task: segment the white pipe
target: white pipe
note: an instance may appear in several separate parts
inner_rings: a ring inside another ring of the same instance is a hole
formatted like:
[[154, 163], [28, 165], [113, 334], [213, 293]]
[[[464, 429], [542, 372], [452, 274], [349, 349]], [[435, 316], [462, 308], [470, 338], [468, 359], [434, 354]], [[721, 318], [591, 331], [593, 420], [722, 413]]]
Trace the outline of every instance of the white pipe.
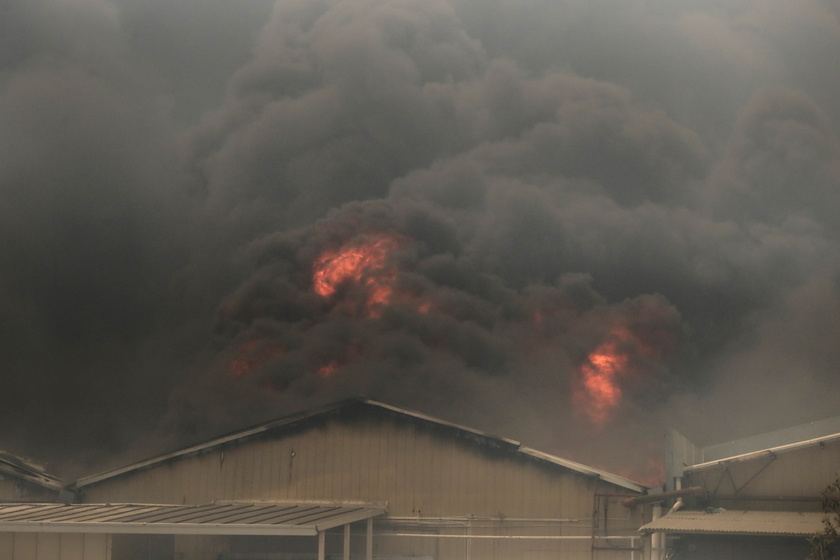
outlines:
[[569, 524], [564, 525], [545, 523], [526, 523], [522, 522], [518, 523], [503, 524], [499, 523], [495, 524], [486, 523], [469, 525], [465, 523], [423, 522], [416, 522], [412, 523], [408, 522], [390, 523], [385, 519], [381, 521], [377, 521], [376, 525], [380, 527], [388, 526], [396, 528], [413, 527], [436, 528], [457, 528], [464, 529], [468, 527], [475, 529], [496, 529], [504, 527], [513, 529], [530, 528], [559, 529], [574, 529], [572, 528], [591, 530], [592, 526], [591, 523]]
[[[497, 539], [530, 540], [592, 540], [592, 535], [572, 536], [546, 535], [538, 536], [512, 535], [449, 535], [429, 534], [407, 533], [378, 533], [377, 538], [390, 536], [397, 537], [439, 538], [485, 539]], [[607, 540], [628, 539], [633, 541], [642, 537], [636, 536], [597, 536], [596, 540]]]
[[[383, 520], [392, 521], [410, 521], [414, 522], [421, 521], [461, 521], [465, 522], [472, 521], [487, 521], [536, 522], [550, 522], [554, 523], [561, 522], [571, 522], [590, 521], [590, 518], [525, 518], [503, 517], [460, 517], [456, 516], [444, 517], [399, 516], [389, 516]], [[626, 519], [623, 517], [615, 519]]]
[[667, 513], [666, 515], [670, 515], [670, 514], [675, 512], [682, 508], [683, 504], [682, 498], [679, 498], [670, 509]]
[[[651, 560], [661, 560], [661, 546], [663, 533], [659, 532], [654, 532], [651, 537]], [[652, 509], [652, 520], [654, 521], [660, 518], [662, 514], [662, 509], [661, 505], [655, 505]]]

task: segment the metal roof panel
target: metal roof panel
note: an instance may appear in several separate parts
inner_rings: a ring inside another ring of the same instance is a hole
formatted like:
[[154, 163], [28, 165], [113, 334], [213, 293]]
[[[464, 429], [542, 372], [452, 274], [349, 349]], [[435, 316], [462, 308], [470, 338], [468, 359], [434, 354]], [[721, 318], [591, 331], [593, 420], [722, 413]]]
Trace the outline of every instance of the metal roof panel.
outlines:
[[703, 463], [685, 467], [683, 472], [688, 472], [707, 469], [733, 463], [753, 460], [763, 458], [769, 455], [776, 455], [790, 452], [809, 447], [831, 444], [835, 444], [840, 442], [840, 433], [838, 433], [813, 439], [796, 442], [776, 447], [758, 450], [740, 455], [707, 461]]
[[4, 451], [0, 449], [0, 474], [8, 475], [57, 492], [61, 491], [65, 486], [63, 482], [57, 477], [45, 472], [42, 467], [28, 460]]
[[703, 511], [693, 511], [687, 510], [670, 513], [641, 527], [639, 532], [648, 533], [656, 532], [730, 535], [809, 536], [822, 532], [824, 514], [817, 512], [763, 511], [725, 510], [714, 513]]
[[596, 476], [606, 482], [634, 492], [644, 492], [646, 487], [623, 477], [588, 467], [578, 463], [560, 458], [523, 446], [517, 441], [499, 437], [410, 410], [363, 398], [352, 398], [313, 410], [295, 414], [224, 436], [174, 452], [115, 469], [79, 479], [75, 487], [80, 488], [132, 472], [150, 468], [170, 460], [208, 452], [219, 447], [243, 441], [267, 432], [293, 425], [305, 420], [312, 419], [350, 407], [360, 405], [393, 412], [423, 422], [449, 428], [457, 433], [466, 434], [474, 439], [508, 451], [512, 453], [544, 461], [577, 472], [586, 476]]
[[191, 505], [111, 504], [0, 504], [0, 531], [23, 532], [57, 532], [175, 534], [263, 535], [315, 535], [324, 530], [385, 514], [385, 507], [378, 504], [268, 503], [251, 503]]
[[702, 448], [704, 462], [710, 462], [746, 454], [766, 449], [778, 448], [799, 442], [824, 438], [840, 433], [840, 416], [828, 418], [736, 440], [709, 445]]

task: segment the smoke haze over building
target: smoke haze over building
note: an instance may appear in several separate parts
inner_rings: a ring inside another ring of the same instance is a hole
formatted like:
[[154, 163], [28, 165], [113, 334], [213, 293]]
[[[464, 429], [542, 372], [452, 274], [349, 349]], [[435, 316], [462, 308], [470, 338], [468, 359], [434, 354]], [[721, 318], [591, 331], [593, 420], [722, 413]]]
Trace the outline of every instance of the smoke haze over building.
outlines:
[[359, 393], [520, 440], [534, 447], [641, 479], [667, 425], [701, 440], [723, 439], [834, 415], [840, 402], [836, 368], [840, 358], [840, 3], [825, 1], [612, 0], [607, 2], [512, 0], [0, 0], [0, 299], [3, 311], [2, 447], [50, 460], [58, 470], [71, 471], [198, 438]]

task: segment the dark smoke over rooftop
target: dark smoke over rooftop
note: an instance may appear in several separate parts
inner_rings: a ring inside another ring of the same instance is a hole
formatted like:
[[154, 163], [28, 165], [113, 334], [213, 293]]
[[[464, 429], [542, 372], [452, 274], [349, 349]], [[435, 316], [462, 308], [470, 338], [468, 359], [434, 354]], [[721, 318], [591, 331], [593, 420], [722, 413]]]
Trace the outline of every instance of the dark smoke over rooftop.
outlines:
[[665, 426], [673, 426], [701, 441], [723, 439], [833, 415], [837, 409], [836, 365], [840, 360], [840, 275], [837, 214], [840, 210], [840, 19], [837, 2], [642, 0], [600, 2], [521, 0], [248, 0], [0, 0], [0, 228], [3, 384], [0, 399], [5, 448], [48, 459], [58, 471], [73, 472], [356, 394], [366, 395], [517, 439], [533, 447], [640, 478]]

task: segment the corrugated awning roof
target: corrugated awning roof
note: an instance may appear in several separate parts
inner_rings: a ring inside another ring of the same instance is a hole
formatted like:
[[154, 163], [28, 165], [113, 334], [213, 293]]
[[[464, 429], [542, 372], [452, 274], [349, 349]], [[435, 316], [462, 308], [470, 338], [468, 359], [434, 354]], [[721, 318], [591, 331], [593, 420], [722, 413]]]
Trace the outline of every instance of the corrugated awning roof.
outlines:
[[640, 528], [640, 532], [647, 533], [657, 532], [729, 535], [799, 536], [807, 536], [814, 535], [822, 531], [824, 514], [817, 512], [755, 511], [726, 510], [715, 513], [708, 513], [704, 511], [677, 511], [664, 516]]
[[325, 530], [382, 515], [386, 511], [384, 506], [368, 504], [349, 504], [333, 505], [314, 503], [242, 503], [230, 502], [201, 505], [109, 504], [0, 504], [0, 532], [49, 532], [72, 533], [230, 535], [314, 536]]

